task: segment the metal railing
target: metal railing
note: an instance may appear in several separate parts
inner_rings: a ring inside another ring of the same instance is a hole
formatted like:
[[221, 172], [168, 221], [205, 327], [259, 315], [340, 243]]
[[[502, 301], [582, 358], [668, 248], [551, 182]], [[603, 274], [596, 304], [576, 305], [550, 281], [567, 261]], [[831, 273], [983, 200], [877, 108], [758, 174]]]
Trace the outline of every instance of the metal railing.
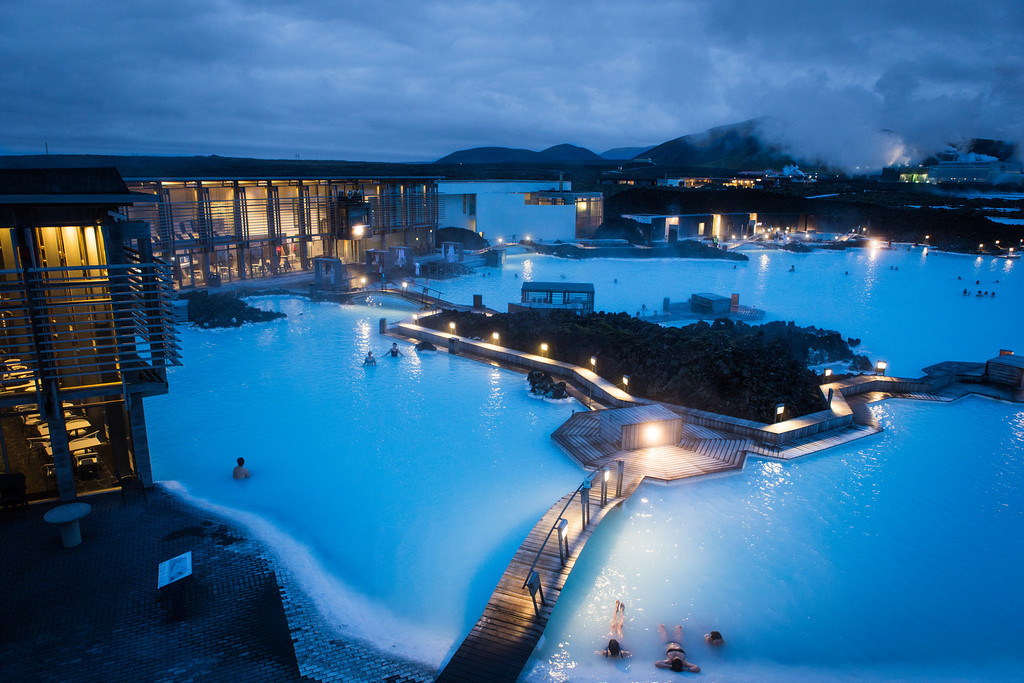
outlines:
[[[545, 605], [542, 586], [536, 566], [553, 533], [558, 534], [560, 564], [564, 567], [569, 558], [568, 535], [568, 520], [564, 515], [579, 493], [581, 504], [581, 534], [590, 523], [590, 493], [594, 478], [600, 476], [600, 485], [601, 489], [600, 508], [608, 504], [608, 484], [610, 477], [610, 470], [605, 466], [589, 475], [571, 495], [549, 530], [526, 573], [522, 588], [529, 589], [536, 613], [539, 614], [541, 606]], [[615, 497], [621, 497], [624, 472], [624, 460], [617, 460], [618, 474]], [[537, 603], [538, 594], [540, 598], [540, 607]]]
[[124, 264], [12, 270], [0, 270], [0, 359], [4, 364], [0, 377], [0, 391], [38, 391], [40, 381], [53, 380], [60, 389], [129, 383], [139, 376], [126, 377], [125, 373], [163, 370], [167, 365], [181, 365], [171, 301], [173, 288], [170, 266], [159, 262], [141, 262], [137, 253], [126, 251]]

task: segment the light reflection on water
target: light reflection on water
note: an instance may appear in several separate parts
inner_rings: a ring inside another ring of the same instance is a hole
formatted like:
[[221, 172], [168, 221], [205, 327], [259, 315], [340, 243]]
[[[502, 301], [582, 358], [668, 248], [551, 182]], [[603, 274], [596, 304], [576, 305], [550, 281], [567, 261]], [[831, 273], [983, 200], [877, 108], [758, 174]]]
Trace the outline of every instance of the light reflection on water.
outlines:
[[[885, 433], [791, 463], [752, 459], [740, 474], [668, 486], [645, 486], [621, 513], [612, 513], [594, 534], [562, 593], [527, 680], [563, 679], [570, 663], [573, 681], [675, 680], [658, 674], [651, 664], [663, 655], [656, 633], [657, 624], [683, 622], [686, 652], [711, 680], [845, 680], [852, 676], [865, 680], [969, 678], [1009, 681], [1024, 663], [1017, 626], [1024, 595], [1015, 589], [1024, 548], [1024, 408], [972, 397], [952, 405], [891, 400], [874, 409]], [[604, 637], [608, 607], [618, 598], [628, 603], [624, 645], [637, 654], [629, 661], [612, 664], [590, 654]], [[728, 644], [723, 650], [710, 650], [698, 637], [712, 628], [723, 631]]]

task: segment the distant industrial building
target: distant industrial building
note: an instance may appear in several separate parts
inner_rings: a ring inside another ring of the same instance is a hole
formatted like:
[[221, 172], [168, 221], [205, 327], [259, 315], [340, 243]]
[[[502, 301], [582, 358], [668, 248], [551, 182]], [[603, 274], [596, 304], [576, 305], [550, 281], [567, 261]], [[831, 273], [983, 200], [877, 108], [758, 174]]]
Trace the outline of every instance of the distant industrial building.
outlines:
[[498, 180], [466, 181], [440, 180], [438, 184], [441, 208], [439, 222], [439, 227], [458, 227], [476, 232], [495, 245], [499, 239], [506, 242], [517, 242], [524, 239], [567, 242], [591, 237], [603, 221], [603, 195], [598, 192], [573, 192], [569, 181], [510, 181]]
[[1009, 162], [996, 160], [966, 161], [958, 160], [941, 161], [937, 164], [928, 167], [927, 182], [935, 184], [1024, 184], [1024, 177], [1021, 165]]
[[671, 242], [688, 239], [727, 240], [753, 236], [759, 234], [771, 234], [793, 232], [815, 232], [819, 228], [817, 215], [802, 213], [772, 213], [736, 212], [731, 213], [673, 214], [623, 214], [622, 217], [650, 227], [650, 240], [657, 242]]

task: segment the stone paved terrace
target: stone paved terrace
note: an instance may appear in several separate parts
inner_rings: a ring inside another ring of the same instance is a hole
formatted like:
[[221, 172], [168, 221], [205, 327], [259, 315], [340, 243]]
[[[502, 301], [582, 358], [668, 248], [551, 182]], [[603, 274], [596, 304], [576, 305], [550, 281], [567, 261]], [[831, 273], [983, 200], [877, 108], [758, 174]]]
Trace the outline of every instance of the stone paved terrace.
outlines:
[[[0, 512], [0, 586], [0, 681], [231, 681], [258, 682], [351, 681], [426, 682], [436, 674], [426, 667], [397, 660], [362, 644], [341, 638], [321, 619], [291, 578], [245, 532], [158, 489], [128, 491], [126, 505], [117, 492], [79, 498], [94, 508], [81, 524], [82, 544], [64, 549], [57, 529], [42, 520], [51, 503]], [[170, 621], [168, 606], [159, 602], [156, 586], [158, 563], [187, 551], [193, 552], [194, 581], [185, 589], [187, 616], [183, 621]]]

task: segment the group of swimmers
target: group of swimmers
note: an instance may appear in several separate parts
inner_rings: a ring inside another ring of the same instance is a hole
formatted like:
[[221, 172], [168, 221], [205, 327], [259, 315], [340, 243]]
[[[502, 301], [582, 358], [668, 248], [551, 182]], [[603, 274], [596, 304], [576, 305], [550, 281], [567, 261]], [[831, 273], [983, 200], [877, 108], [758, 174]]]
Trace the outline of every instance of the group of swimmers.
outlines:
[[[366, 356], [362, 365], [365, 366], [376, 366], [376, 359], [373, 354], [372, 350], [368, 350], [367, 356]], [[385, 353], [393, 357], [403, 356], [396, 342], [393, 342], [392, 347]]]
[[[670, 637], [664, 625], [660, 623], [659, 632], [666, 647], [666, 659], [654, 662], [657, 668], [669, 669], [676, 672], [689, 672], [696, 673], [700, 672], [700, 666], [688, 661], [682, 645], [682, 625], [676, 625], [674, 631], [674, 637]], [[616, 599], [615, 608], [610, 626], [610, 639], [606, 648], [598, 653], [611, 658], [623, 658], [631, 656], [630, 652], [622, 648], [620, 640], [623, 636], [623, 632], [625, 605]], [[724, 640], [721, 633], [715, 629], [705, 635], [705, 641], [709, 644], [715, 646], [724, 645]]]

